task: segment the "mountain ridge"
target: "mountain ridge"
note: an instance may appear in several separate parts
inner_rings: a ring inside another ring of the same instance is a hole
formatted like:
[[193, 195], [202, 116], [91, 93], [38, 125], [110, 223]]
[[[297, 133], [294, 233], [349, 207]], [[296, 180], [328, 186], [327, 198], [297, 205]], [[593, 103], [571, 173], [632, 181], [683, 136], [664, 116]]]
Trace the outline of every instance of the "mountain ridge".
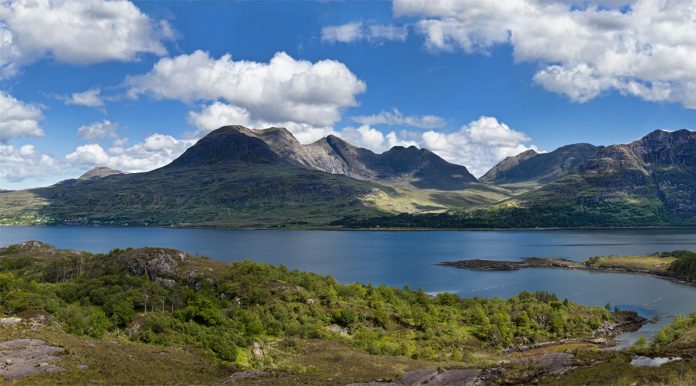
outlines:
[[538, 153], [533, 150], [529, 150], [512, 157], [508, 157], [496, 165], [479, 179], [483, 182], [498, 184], [531, 183], [542, 185], [553, 181], [567, 174], [572, 172], [597, 151], [600, 147], [585, 143], [578, 143], [563, 146], [548, 153]]
[[[0, 224], [70, 224], [260, 227], [382, 226], [431, 227], [551, 227], [696, 225], [696, 132], [682, 130], [674, 132], [654, 131], [631, 143], [597, 147], [587, 144], [568, 145], [549, 153], [526, 152], [502, 161], [480, 183], [462, 166], [451, 164], [426, 149], [396, 146], [381, 154], [351, 145], [338, 137], [330, 136], [303, 146], [284, 128], [254, 130], [239, 126], [225, 126], [208, 134], [170, 164], [150, 172], [126, 174], [97, 169], [80, 179], [68, 180], [49, 187], [0, 193]], [[507, 182], [537, 184], [531, 189], [507, 189]]]

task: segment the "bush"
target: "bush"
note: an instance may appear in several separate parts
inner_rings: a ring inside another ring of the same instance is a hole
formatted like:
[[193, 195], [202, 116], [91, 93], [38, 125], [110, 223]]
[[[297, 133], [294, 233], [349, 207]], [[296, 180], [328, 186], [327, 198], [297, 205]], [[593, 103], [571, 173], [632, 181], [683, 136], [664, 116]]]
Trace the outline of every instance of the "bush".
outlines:
[[108, 318], [101, 308], [94, 306], [88, 306], [86, 307], [75, 304], [69, 305], [59, 313], [59, 318], [68, 332], [79, 335], [87, 335], [96, 338], [100, 337], [110, 328], [110, 324]]

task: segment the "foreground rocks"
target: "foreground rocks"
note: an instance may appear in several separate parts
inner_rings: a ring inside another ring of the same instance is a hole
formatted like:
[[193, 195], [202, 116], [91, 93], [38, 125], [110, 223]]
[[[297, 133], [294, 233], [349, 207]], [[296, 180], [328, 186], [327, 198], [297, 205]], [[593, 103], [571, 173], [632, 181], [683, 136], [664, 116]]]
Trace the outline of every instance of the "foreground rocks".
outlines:
[[63, 350], [61, 348], [48, 345], [46, 341], [35, 339], [15, 339], [7, 341], [0, 342], [0, 376], [10, 380], [40, 373], [61, 371], [64, 369], [51, 363], [60, 361], [60, 357], [56, 356]]
[[394, 382], [380, 382], [380, 381], [365, 383], [357, 383], [348, 386], [419, 386], [423, 385], [434, 386], [472, 386], [486, 384], [487, 382], [483, 375], [484, 371], [480, 369], [470, 369], [448, 370], [440, 371], [432, 369], [424, 369], [405, 373], [402, 379]]

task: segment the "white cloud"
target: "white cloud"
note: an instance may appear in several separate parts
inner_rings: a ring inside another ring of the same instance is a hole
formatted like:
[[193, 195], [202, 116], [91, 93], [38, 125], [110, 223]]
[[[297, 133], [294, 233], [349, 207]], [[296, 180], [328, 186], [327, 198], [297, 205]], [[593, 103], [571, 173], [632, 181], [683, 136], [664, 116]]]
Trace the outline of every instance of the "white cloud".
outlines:
[[18, 147], [0, 143], [0, 180], [11, 183], [17, 183], [29, 179], [39, 179], [56, 172], [60, 170], [60, 165], [51, 157], [45, 154], [38, 154], [35, 150], [34, 146], [29, 144]]
[[194, 144], [195, 140], [189, 140], [177, 139], [169, 135], [153, 134], [148, 137], [142, 142], [126, 148], [119, 146], [104, 149], [100, 144], [88, 144], [77, 147], [73, 152], [64, 157], [71, 165], [83, 167], [105, 166], [120, 170], [131, 172], [137, 172], [148, 171], [166, 165], [182, 154], [186, 149]]
[[117, 133], [118, 125], [108, 120], [101, 120], [103, 121], [94, 122], [88, 125], [80, 126], [77, 131], [79, 137], [91, 142], [97, 142], [106, 139], [117, 139], [118, 137]]
[[40, 106], [25, 103], [20, 101], [8, 94], [0, 91], [0, 144], [5, 143], [9, 140], [21, 137], [34, 137], [43, 136], [44, 132], [39, 125], [39, 121], [44, 118]]
[[428, 131], [422, 134], [422, 146], [434, 152], [450, 162], [466, 166], [472, 174], [479, 176], [483, 174], [498, 162], [508, 156], [516, 155], [530, 149], [536, 149], [534, 145], [529, 145], [531, 139], [523, 133], [512, 129], [507, 125], [492, 117], [482, 116], [477, 120], [464, 125], [457, 131], [449, 133], [434, 131]]
[[22, 65], [28, 64], [47, 56], [61, 62], [83, 65], [111, 60], [124, 61], [136, 60], [139, 53], [166, 54], [162, 41], [173, 37], [172, 28], [164, 21], [152, 20], [130, 1], [118, 0], [114, 1], [96, 0], [66, 1], [38, 0], [0, 1], [0, 78], [14, 75]]
[[322, 27], [321, 38], [323, 41], [334, 42], [351, 42], [359, 40], [363, 38], [362, 23], [360, 22], [352, 22], [340, 25]]
[[196, 50], [193, 54], [160, 59], [148, 74], [128, 78], [126, 83], [131, 86], [129, 93], [134, 97], [140, 94], [149, 94], [156, 98], [181, 100], [188, 103], [197, 100], [212, 101], [220, 99], [246, 110], [251, 120], [273, 122], [292, 122], [318, 127], [329, 126], [341, 119], [341, 109], [357, 105], [356, 96], [365, 91], [366, 87], [343, 63], [331, 60], [322, 60], [315, 63], [294, 59], [284, 52], [276, 53], [269, 63], [245, 61], [233, 61], [229, 54], [216, 59], [212, 58], [205, 52]]
[[99, 165], [103, 166], [109, 164], [109, 156], [101, 146], [97, 144], [89, 144], [77, 147], [74, 152], [73, 152], [65, 156], [67, 160], [72, 163], [82, 165]]
[[327, 42], [334, 43], [338, 42], [343, 43], [347, 43], [365, 40], [372, 42], [395, 41], [404, 41], [408, 35], [408, 28], [404, 26], [376, 24], [365, 24], [359, 21], [355, 21], [340, 25], [326, 26], [321, 29], [321, 39]]
[[434, 115], [430, 115], [416, 116], [418, 115], [404, 116], [398, 109], [394, 109], [391, 111], [382, 111], [378, 114], [366, 116], [358, 116], [351, 118], [355, 121], [364, 125], [404, 125], [418, 128], [429, 129], [439, 128], [445, 126], [446, 122], [443, 118]]
[[188, 122], [199, 130], [193, 136], [197, 138], [201, 137], [211, 131], [226, 125], [240, 125], [254, 129], [258, 129], [272, 127], [283, 127], [287, 129], [302, 143], [309, 143], [317, 140], [330, 134], [335, 134], [331, 126], [325, 126], [319, 127], [304, 123], [299, 123], [290, 121], [278, 122], [272, 122], [261, 120], [254, 120], [248, 110], [238, 106], [217, 101], [204, 107], [203, 105], [199, 111], [189, 111], [187, 118]]
[[423, 132], [406, 131], [384, 133], [367, 125], [363, 125], [357, 128], [349, 127], [335, 133], [353, 145], [367, 148], [379, 153], [387, 150], [394, 146], [413, 146], [429, 149], [449, 162], [466, 166], [473, 175], [480, 176], [505, 157], [515, 155], [530, 149], [537, 150], [536, 146], [530, 144], [531, 140], [526, 134], [512, 129], [507, 125], [492, 117], [483, 116], [463, 126], [458, 130], [451, 132], [436, 130], [431, 130]]
[[66, 105], [77, 105], [91, 107], [95, 108], [104, 106], [104, 102], [101, 96], [101, 90], [97, 88], [93, 89], [90, 89], [83, 92], [74, 93], [64, 99]]
[[[405, 130], [384, 132], [373, 127], [367, 123], [357, 127], [346, 127], [339, 130], [332, 127], [315, 127], [299, 125], [288, 122], [259, 122], [249, 118], [249, 113], [244, 109], [217, 101], [197, 111], [189, 112], [188, 119], [190, 124], [199, 129], [196, 138], [225, 125], [238, 124], [254, 129], [283, 126], [293, 133], [300, 143], [307, 144], [315, 141], [330, 134], [337, 135], [355, 146], [367, 148], [378, 153], [384, 152], [394, 146], [415, 146], [429, 149], [450, 162], [466, 166], [475, 175], [480, 176], [502, 159], [508, 156], [516, 155], [526, 150], [533, 149], [537, 150], [536, 146], [530, 144], [531, 139], [525, 134], [515, 130], [493, 117], [483, 116], [453, 132], [448, 132], [440, 130], [416, 131]], [[394, 122], [397, 118], [402, 121], [409, 117], [394, 113], [374, 116], [374, 121], [385, 122]]]
[[593, 2], [581, 2], [542, 0], [507, 0], [503, 1], [471, 0], [452, 1], [444, 0], [394, 0], [393, 8], [396, 16], [416, 17], [418, 29], [426, 36], [426, 46], [432, 50], [462, 50], [467, 53], [485, 52], [496, 44], [508, 44], [512, 46], [516, 61], [538, 62], [542, 67], [534, 77], [535, 82], [548, 90], [563, 94], [577, 102], [586, 102], [606, 92], [615, 91], [653, 101], [677, 102], [689, 108], [696, 108], [696, 34], [696, 0], [636, 0]]
[[530, 144], [531, 140], [526, 134], [512, 129], [507, 125], [492, 117], [483, 116], [463, 126], [458, 130], [451, 132], [431, 130], [425, 132], [403, 131], [397, 132], [393, 131], [386, 133], [366, 125], [355, 128], [347, 127], [336, 134], [355, 146], [364, 147], [379, 153], [387, 150], [394, 146], [415, 146], [429, 149], [449, 162], [466, 166], [473, 175], [480, 176], [505, 157], [515, 155], [530, 149], [537, 150], [536, 146]]
[[392, 131], [386, 134], [376, 129], [372, 128], [367, 125], [363, 125], [357, 128], [347, 127], [336, 134], [354, 146], [366, 148], [378, 153], [388, 150], [394, 146], [419, 146], [418, 141], [409, 139], [408, 133], [402, 131], [401, 136]]
[[405, 26], [389, 25], [377, 24], [373, 24], [368, 26], [367, 35], [367, 40], [372, 41], [405, 41], [408, 35], [408, 28]]

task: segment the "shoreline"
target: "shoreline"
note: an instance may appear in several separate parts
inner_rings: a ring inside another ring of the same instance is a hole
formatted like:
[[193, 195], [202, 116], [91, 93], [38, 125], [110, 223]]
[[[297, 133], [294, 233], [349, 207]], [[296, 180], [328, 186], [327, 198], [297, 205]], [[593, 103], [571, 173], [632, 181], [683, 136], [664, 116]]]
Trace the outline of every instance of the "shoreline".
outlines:
[[696, 280], [691, 280], [669, 275], [668, 273], [662, 273], [624, 267], [594, 267], [586, 265], [587, 261], [579, 262], [563, 259], [553, 258], [530, 257], [517, 261], [483, 260], [477, 259], [450, 261], [436, 263], [435, 265], [454, 268], [478, 271], [512, 271], [524, 269], [541, 269], [539, 268], [554, 269], [577, 270], [590, 272], [607, 273], [619, 273], [635, 275], [641, 275], [670, 281], [676, 283], [691, 286], [696, 286]]
[[696, 225], [690, 226], [648, 226], [644, 227], [628, 226], [611, 226], [603, 227], [599, 226], [577, 227], [538, 227], [516, 228], [496, 228], [492, 227], [480, 228], [444, 228], [410, 227], [403, 228], [395, 227], [350, 228], [337, 226], [296, 227], [246, 227], [203, 225], [143, 225], [91, 224], [0, 224], [0, 228], [6, 227], [11, 228], [31, 227], [38, 228], [126, 228], [181, 229], [224, 230], [257, 231], [314, 231], [337, 232], [456, 232], [465, 231], [486, 232], [491, 231], [498, 232], [502, 231], [511, 232], [538, 231], [592, 231], [615, 230], [696, 230]]

